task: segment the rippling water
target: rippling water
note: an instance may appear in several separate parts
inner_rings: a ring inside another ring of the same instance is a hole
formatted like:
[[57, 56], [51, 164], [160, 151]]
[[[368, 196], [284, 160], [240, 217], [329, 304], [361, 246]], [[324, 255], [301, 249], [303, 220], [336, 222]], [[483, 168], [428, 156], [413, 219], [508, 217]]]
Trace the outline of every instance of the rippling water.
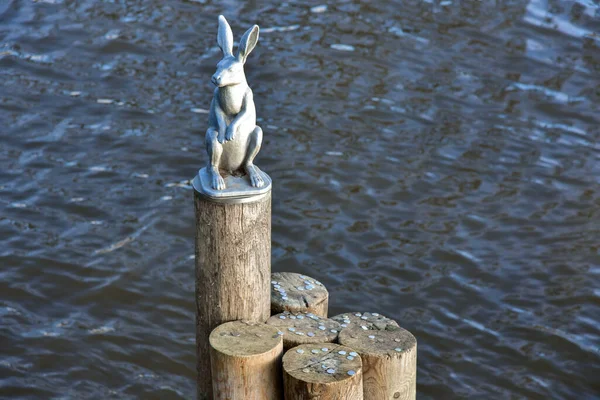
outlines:
[[329, 3], [234, 1], [7, 0], [0, 2], [0, 266], [0, 399], [190, 399], [195, 394], [193, 253], [194, 217], [189, 180], [205, 162], [203, 139], [212, 88], [209, 78], [220, 55], [215, 39], [218, 13], [227, 15], [237, 38], [254, 22], [262, 27], [260, 42], [245, 67], [266, 137], [256, 163], [273, 176], [273, 270], [305, 272], [326, 284], [331, 294], [331, 315], [350, 310], [380, 311], [414, 333], [419, 341], [418, 398], [423, 399], [477, 398], [486, 399], [591, 399], [600, 394], [600, 188], [599, 184], [600, 12], [597, 0], [333, 1]]

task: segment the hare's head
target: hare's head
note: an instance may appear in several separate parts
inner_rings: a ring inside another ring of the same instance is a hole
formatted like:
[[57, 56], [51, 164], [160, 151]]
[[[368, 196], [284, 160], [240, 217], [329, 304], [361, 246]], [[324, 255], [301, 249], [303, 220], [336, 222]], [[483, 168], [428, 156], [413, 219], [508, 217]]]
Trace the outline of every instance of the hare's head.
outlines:
[[243, 66], [247, 57], [256, 45], [259, 35], [259, 28], [256, 24], [248, 30], [241, 38], [238, 48], [238, 53], [235, 57], [233, 54], [233, 36], [232, 31], [228, 23], [224, 17], [220, 14], [217, 41], [223, 53], [223, 58], [217, 65], [217, 69], [211, 80], [216, 86], [221, 87], [239, 84], [245, 82], [245, 76]]

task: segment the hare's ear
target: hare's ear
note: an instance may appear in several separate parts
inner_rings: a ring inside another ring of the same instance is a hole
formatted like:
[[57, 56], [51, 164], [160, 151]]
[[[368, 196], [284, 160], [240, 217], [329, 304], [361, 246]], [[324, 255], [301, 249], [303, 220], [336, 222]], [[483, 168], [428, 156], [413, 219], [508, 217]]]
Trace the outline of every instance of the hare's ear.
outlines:
[[259, 29], [258, 25], [254, 25], [254, 26], [247, 30], [242, 37], [240, 41], [238, 52], [238, 58], [241, 62], [245, 62], [247, 57], [256, 45], [259, 37]]
[[231, 28], [223, 15], [220, 15], [218, 19], [219, 21], [217, 40], [218, 44], [222, 51], [225, 56], [231, 56], [233, 49], [233, 34]]

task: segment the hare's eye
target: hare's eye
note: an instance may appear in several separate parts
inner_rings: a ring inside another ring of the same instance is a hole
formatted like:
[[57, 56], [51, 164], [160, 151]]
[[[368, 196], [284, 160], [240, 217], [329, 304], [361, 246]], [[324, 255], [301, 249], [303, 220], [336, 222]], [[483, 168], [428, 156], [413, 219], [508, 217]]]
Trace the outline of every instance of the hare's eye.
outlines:
[[227, 70], [230, 72], [234, 71], [233, 70], [233, 67], [231, 67]]

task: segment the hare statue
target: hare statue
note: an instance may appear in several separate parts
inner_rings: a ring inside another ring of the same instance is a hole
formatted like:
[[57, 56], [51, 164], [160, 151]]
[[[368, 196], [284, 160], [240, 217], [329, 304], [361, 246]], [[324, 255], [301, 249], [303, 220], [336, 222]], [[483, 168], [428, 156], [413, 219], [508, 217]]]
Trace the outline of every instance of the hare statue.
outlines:
[[260, 149], [263, 135], [262, 130], [256, 123], [256, 113], [252, 91], [248, 85], [244, 71], [244, 64], [248, 56], [256, 45], [259, 37], [259, 28], [256, 24], [247, 31], [240, 40], [237, 55], [233, 55], [233, 36], [231, 28], [225, 18], [221, 15], [219, 19], [217, 42], [223, 53], [223, 58], [217, 65], [217, 69], [211, 80], [216, 87], [214, 91], [209, 114], [209, 126], [206, 133], [206, 144], [209, 161], [207, 168], [210, 178], [210, 184], [214, 190], [225, 190], [225, 182], [220, 172], [231, 174], [246, 173], [253, 187], [262, 187], [264, 182], [258, 169], [254, 166], [253, 161]]

